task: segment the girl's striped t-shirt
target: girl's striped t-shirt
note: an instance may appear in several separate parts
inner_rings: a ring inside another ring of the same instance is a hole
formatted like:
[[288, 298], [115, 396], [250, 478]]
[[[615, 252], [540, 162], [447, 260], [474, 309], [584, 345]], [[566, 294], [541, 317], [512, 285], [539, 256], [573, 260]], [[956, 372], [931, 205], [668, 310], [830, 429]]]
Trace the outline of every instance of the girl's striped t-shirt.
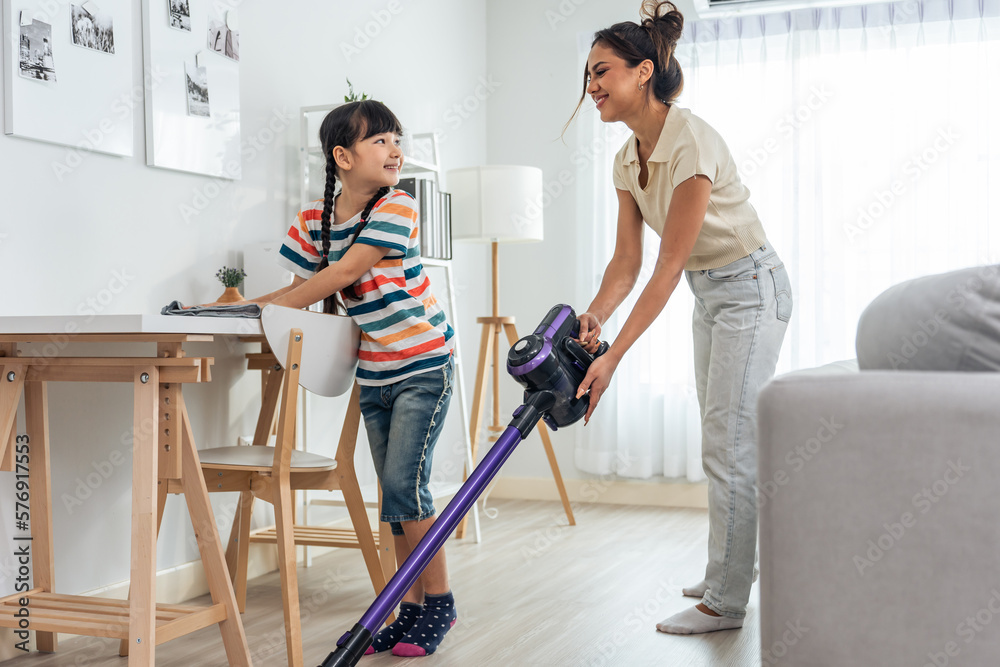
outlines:
[[[367, 224], [354, 242], [386, 248], [390, 251], [358, 280], [355, 287], [361, 301], [345, 300], [349, 314], [362, 330], [357, 379], [360, 385], [381, 386], [397, 382], [411, 376], [445, 366], [452, 352], [454, 332], [431, 290], [430, 281], [422, 267], [418, 237], [418, 217], [414, 199], [405, 191], [393, 189], [373, 207]], [[299, 213], [290, 228], [279, 253], [278, 261], [280, 265], [305, 279], [312, 277], [320, 264], [323, 200], [317, 200]], [[333, 264], [345, 254], [360, 222], [360, 213], [340, 225], [331, 222], [328, 263]]]

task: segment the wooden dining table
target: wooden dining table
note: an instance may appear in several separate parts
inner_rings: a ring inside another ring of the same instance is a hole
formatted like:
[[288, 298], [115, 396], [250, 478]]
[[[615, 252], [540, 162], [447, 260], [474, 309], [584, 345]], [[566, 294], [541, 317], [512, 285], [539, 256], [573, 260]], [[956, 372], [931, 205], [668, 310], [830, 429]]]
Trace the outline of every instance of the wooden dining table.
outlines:
[[[251, 665], [251, 658], [215, 518], [212, 511], [182, 390], [185, 384], [210, 382], [213, 357], [187, 357], [184, 343], [213, 341], [218, 338], [246, 341], [263, 340], [259, 319], [148, 315], [91, 315], [85, 316], [0, 316], [0, 461], [4, 470], [22, 474], [30, 500], [30, 536], [21, 536], [17, 544], [30, 544], [32, 583], [28, 591], [0, 598], [0, 626], [35, 632], [38, 651], [57, 651], [56, 632], [120, 639], [130, 667], [155, 665], [155, 646], [217, 623], [229, 665]], [[52, 488], [47, 385], [52, 382], [108, 382], [133, 384], [132, 492], [130, 594], [127, 601], [57, 593], [54, 572], [52, 497], [58, 490]], [[206, 605], [156, 604], [156, 551], [157, 533], [168, 488], [182, 486], [213, 603]], [[134, 351], [136, 342], [156, 351], [148, 356], [69, 356], [63, 353], [70, 344], [85, 350], [81, 343], [113, 343]], [[25, 421], [23, 433], [18, 430], [17, 411], [23, 400]]]

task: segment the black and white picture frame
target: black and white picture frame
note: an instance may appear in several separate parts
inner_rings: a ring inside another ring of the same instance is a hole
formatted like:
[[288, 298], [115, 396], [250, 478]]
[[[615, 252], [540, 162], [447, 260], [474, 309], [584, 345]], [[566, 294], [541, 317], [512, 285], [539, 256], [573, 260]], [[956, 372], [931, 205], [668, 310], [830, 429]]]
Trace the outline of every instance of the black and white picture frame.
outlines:
[[165, 0], [168, 4], [168, 14], [170, 27], [188, 32], [192, 31], [190, 12], [190, 0]]
[[208, 86], [207, 67], [199, 66], [185, 62], [185, 79], [187, 99], [187, 107], [188, 115], [199, 117], [210, 118], [209, 90]]
[[235, 61], [239, 62], [239, 31], [229, 28], [229, 21], [224, 22], [216, 19], [210, 19], [208, 33], [208, 48], [218, 53]]
[[75, 45], [110, 54], [115, 54], [113, 19], [111, 13], [97, 10], [92, 3], [85, 3], [81, 5], [70, 4], [72, 41]]
[[21, 77], [40, 81], [57, 82], [54, 61], [51, 24], [33, 18], [29, 24], [25, 25], [26, 21], [22, 20], [20, 26], [19, 59], [19, 72]]

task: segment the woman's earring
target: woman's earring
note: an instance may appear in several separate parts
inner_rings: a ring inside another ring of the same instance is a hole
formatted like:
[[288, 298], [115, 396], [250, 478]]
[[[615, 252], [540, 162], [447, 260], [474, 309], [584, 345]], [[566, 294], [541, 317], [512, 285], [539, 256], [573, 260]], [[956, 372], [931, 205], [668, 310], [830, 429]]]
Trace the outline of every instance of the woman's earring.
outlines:
[[638, 89], [641, 91], [643, 88], [643, 84], [640, 83]]

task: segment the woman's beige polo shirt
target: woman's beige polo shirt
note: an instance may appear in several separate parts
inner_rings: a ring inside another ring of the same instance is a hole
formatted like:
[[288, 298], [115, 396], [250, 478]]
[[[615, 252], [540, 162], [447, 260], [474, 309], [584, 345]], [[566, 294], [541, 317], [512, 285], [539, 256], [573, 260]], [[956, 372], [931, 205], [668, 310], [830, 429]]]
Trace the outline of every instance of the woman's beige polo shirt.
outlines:
[[735, 162], [726, 144], [717, 131], [700, 118], [675, 104], [670, 107], [657, 143], [647, 161], [648, 179], [645, 189], [639, 186], [639, 164], [636, 139], [634, 132], [616, 155], [613, 168], [613, 181], [616, 188], [629, 191], [638, 205], [644, 220], [658, 235], [662, 234], [674, 188], [698, 173], [711, 179], [712, 187], [706, 216], [685, 270], [701, 270], [720, 267], [748, 255], [766, 242], [766, 235], [757, 213], [749, 201], [750, 192], [740, 181]]

